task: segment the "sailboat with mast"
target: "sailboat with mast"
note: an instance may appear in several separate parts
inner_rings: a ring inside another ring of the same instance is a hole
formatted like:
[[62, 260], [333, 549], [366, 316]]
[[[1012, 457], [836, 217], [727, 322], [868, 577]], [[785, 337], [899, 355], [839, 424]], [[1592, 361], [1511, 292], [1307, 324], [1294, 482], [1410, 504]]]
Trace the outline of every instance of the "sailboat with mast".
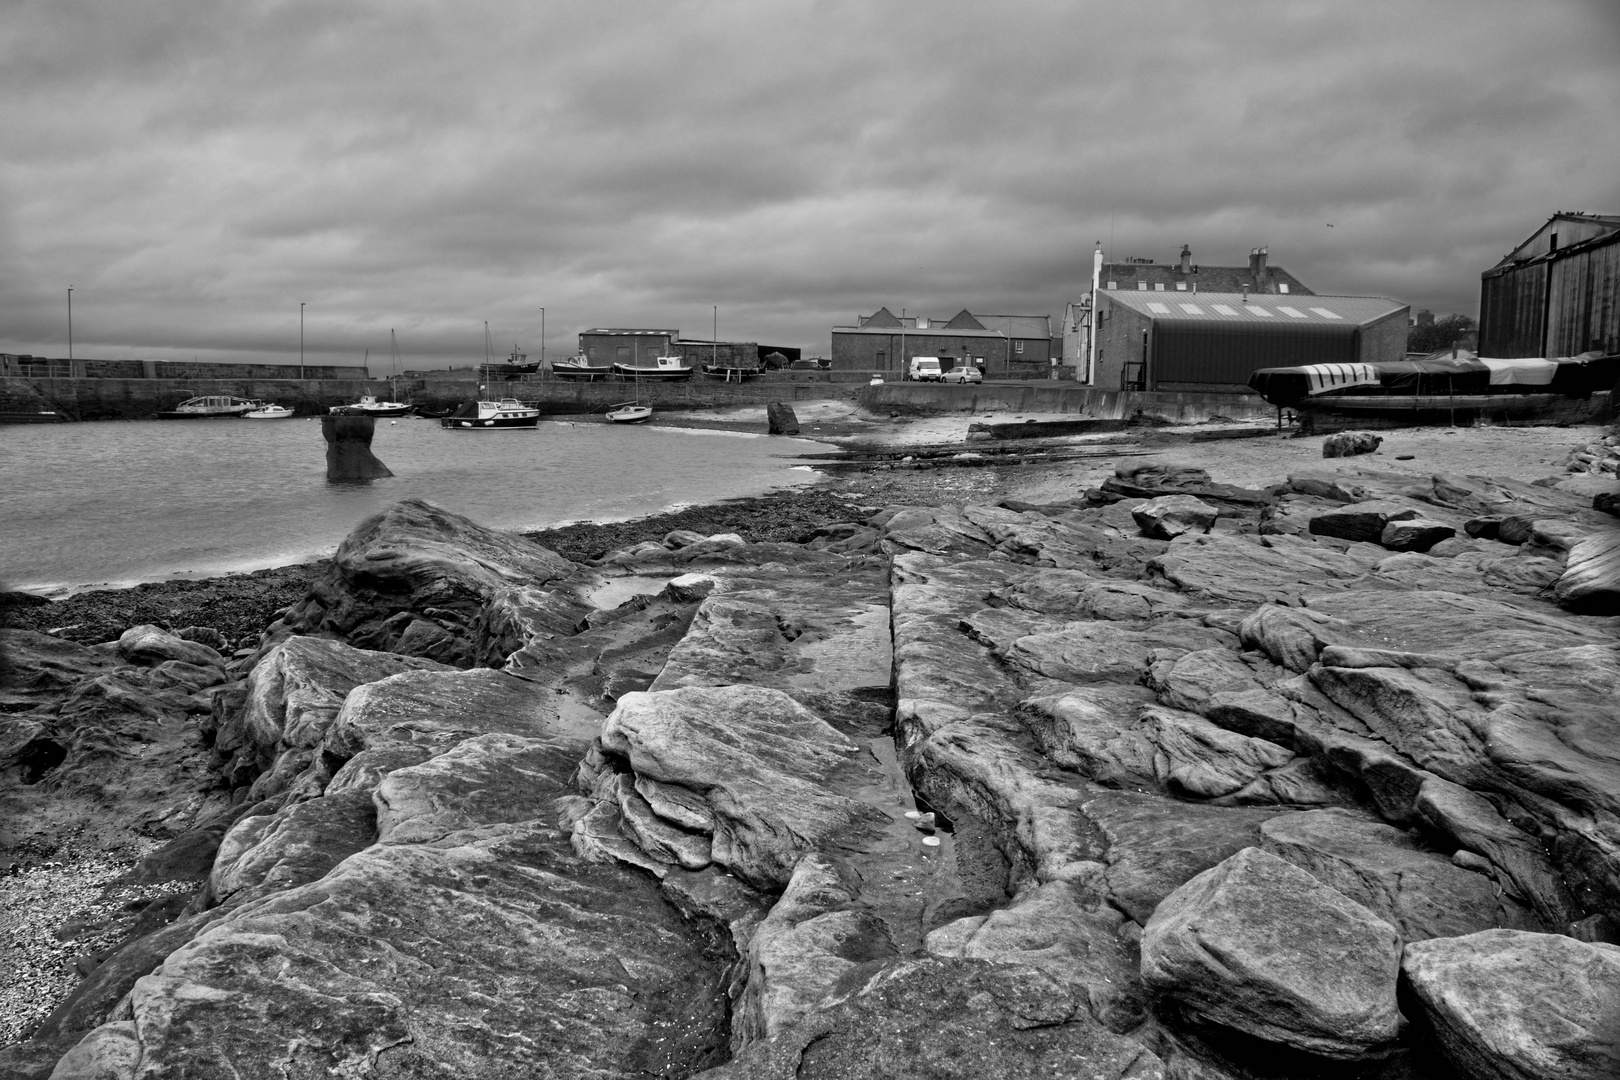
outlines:
[[364, 395], [354, 404], [333, 406], [329, 411], [334, 414], [358, 414], [376, 417], [390, 417], [405, 416], [413, 411], [413, 405], [398, 401], [399, 357], [395, 331], [391, 328], [390, 337], [393, 372], [390, 378], [391, 398], [396, 400], [383, 400], [373, 395]]
[[[484, 430], [535, 429], [540, 411], [537, 406], [519, 401], [510, 395], [496, 399], [478, 399], [466, 401], [452, 414], [441, 419], [441, 426], [453, 430]], [[481, 389], [488, 391], [493, 349], [487, 321], [485, 325], [485, 346], [486, 352]]]

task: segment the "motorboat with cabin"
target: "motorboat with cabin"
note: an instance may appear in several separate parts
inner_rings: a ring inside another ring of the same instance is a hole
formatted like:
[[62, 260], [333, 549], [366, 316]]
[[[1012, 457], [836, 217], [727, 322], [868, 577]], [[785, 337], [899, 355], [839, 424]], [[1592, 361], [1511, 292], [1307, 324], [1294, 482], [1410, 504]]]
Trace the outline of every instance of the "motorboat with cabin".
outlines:
[[278, 404], [257, 402], [257, 407], [243, 414], [244, 418], [260, 420], [267, 419], [284, 419], [293, 417], [295, 414], [293, 409]]
[[658, 356], [652, 358], [653, 365], [643, 365], [615, 363], [611, 366], [614, 374], [623, 379], [642, 379], [666, 381], [676, 381], [689, 380], [694, 370], [681, 356]]
[[158, 419], [173, 420], [227, 418], [238, 418], [258, 407], [260, 402], [228, 395], [197, 395], [182, 401], [171, 409], [161, 410], [156, 414]]
[[707, 377], [722, 379], [729, 382], [740, 382], [758, 378], [764, 370], [758, 366], [743, 366], [709, 363], [701, 366], [702, 373]]
[[507, 397], [496, 400], [469, 400], [449, 415], [440, 419], [441, 427], [454, 430], [492, 430], [532, 428], [537, 426], [539, 410], [536, 406]]

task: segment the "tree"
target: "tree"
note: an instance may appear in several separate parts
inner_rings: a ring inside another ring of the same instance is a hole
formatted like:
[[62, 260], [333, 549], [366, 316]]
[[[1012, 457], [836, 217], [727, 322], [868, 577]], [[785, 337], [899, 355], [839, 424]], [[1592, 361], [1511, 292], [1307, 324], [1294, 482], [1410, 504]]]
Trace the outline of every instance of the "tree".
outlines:
[[1451, 348], [1459, 344], [1462, 339], [1476, 330], [1476, 322], [1466, 315], [1454, 314], [1437, 319], [1432, 324], [1411, 326], [1408, 332], [1407, 352], [1428, 353]]

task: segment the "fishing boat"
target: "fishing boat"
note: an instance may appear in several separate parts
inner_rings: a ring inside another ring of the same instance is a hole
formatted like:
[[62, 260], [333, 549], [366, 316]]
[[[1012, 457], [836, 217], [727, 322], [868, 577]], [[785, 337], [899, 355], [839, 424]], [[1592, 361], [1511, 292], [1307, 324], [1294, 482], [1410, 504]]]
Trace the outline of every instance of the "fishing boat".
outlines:
[[537, 426], [539, 411], [536, 406], [521, 402], [513, 398], [507, 397], [496, 400], [469, 400], [448, 416], [441, 419], [441, 427], [454, 430], [489, 430], [533, 428]]
[[627, 424], [644, 423], [650, 419], [653, 411], [651, 407], [642, 405], [636, 402], [624, 402], [613, 406], [604, 414], [611, 423], [620, 424]]
[[736, 366], [710, 363], [702, 365], [701, 370], [706, 377], [719, 378], [729, 382], [733, 381], [738, 382], [758, 378], [762, 373], [763, 369], [758, 366]]
[[258, 407], [243, 414], [245, 419], [281, 419], [290, 418], [295, 415], [293, 409], [278, 404], [258, 402]]
[[44, 410], [12, 410], [8, 411], [0, 410], [0, 424], [58, 423], [67, 421], [68, 417], [53, 409]]
[[1429, 424], [1520, 423], [1579, 423], [1595, 419], [1608, 405], [1609, 394], [1620, 379], [1620, 356], [1593, 352], [1565, 358], [1432, 357], [1394, 362], [1324, 364], [1256, 370], [1248, 385], [1273, 406], [1298, 412], [1304, 431], [1329, 431], [1351, 426], [1382, 427]]
[[500, 370], [506, 378], [515, 378], [521, 375], [533, 374], [539, 371], [540, 365], [539, 361], [529, 362], [526, 353], [519, 352], [517, 347], [514, 343], [513, 350]]
[[156, 415], [158, 419], [172, 420], [226, 418], [238, 418], [259, 406], [259, 402], [228, 395], [201, 395], [189, 398], [170, 409], [159, 411]]
[[593, 381], [606, 378], [613, 373], [612, 367], [605, 365], [594, 365], [582, 354], [563, 360], [553, 360], [552, 365], [553, 375], [559, 379], [579, 381]]
[[689, 380], [694, 370], [681, 356], [658, 356], [653, 358], [653, 365], [642, 365], [614, 363], [612, 369], [615, 375], [624, 379], [649, 379], [665, 381]]

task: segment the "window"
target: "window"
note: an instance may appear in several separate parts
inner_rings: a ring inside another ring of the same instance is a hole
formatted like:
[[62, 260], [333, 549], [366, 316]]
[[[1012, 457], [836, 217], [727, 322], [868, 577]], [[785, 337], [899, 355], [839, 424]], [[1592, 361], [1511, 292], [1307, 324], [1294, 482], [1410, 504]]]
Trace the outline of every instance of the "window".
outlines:
[[1161, 282], [1162, 283], [1155, 283], [1154, 287], [1155, 291], [1165, 291], [1165, 284]]
[[1021, 355], [1024, 351], [1024, 347], [1025, 343], [1022, 341], [1015, 341], [1015, 353]]
[[1228, 305], [1220, 304], [1215, 304], [1211, 306], [1216, 312], [1224, 316], [1235, 317], [1239, 314], [1237, 310]]
[[1291, 318], [1304, 319], [1309, 317], [1304, 313], [1290, 306], [1279, 306], [1278, 310]]
[[1285, 283], [1278, 283], [1278, 289], [1281, 294], [1289, 294], [1289, 286]]
[[1108, 290], [1117, 290], [1117, 281], [1111, 280], [1108, 281], [1106, 286]]
[[1137, 284], [1138, 291], [1147, 291], [1148, 287], [1148, 283], [1144, 281], [1139, 281]]
[[1183, 303], [1179, 305], [1184, 312], [1190, 315], [1199, 316], [1203, 316], [1204, 312], [1196, 304], [1188, 303]]
[[619, 362], [627, 362], [630, 358], [630, 348], [627, 346], [618, 346], [616, 349], [616, 355]]
[[594, 361], [597, 356], [597, 347], [593, 345], [587, 347], [586, 352], [588, 358]]
[[1312, 307], [1310, 310], [1323, 318], [1337, 320], [1343, 317], [1330, 310], [1320, 307]]
[[1177, 291], [1187, 291], [1187, 282], [1177, 282], [1176, 287]]
[[1164, 304], [1155, 302], [1151, 302], [1147, 304], [1149, 311], [1155, 314], [1166, 315], [1170, 314], [1170, 309]]
[[1267, 318], [1275, 317], [1273, 312], [1260, 307], [1256, 305], [1250, 305], [1245, 308], [1256, 316]]

